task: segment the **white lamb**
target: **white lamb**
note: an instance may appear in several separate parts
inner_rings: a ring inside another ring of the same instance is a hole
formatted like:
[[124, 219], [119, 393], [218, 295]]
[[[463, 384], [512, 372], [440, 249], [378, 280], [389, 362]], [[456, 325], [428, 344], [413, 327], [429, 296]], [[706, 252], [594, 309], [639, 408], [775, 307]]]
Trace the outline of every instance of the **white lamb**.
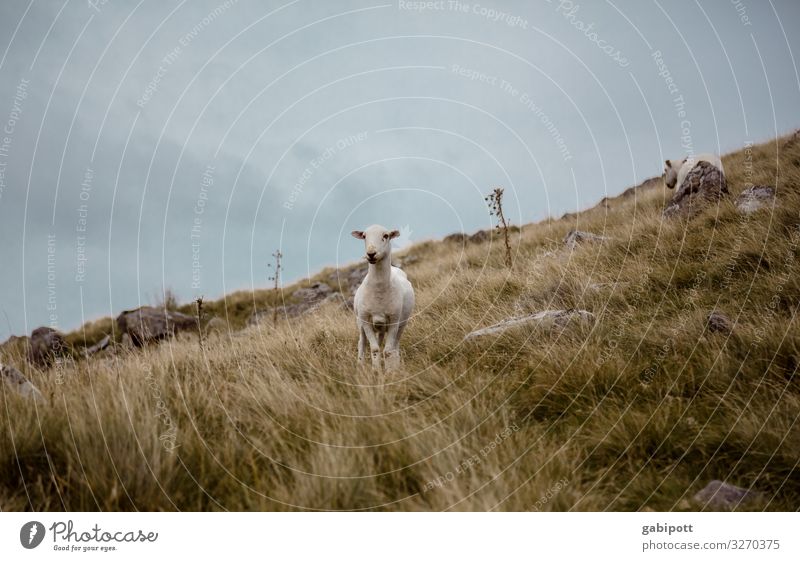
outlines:
[[679, 188], [688, 174], [699, 162], [704, 161], [709, 163], [721, 171], [724, 171], [719, 157], [713, 154], [706, 153], [690, 156], [681, 160], [665, 160], [665, 183], [668, 188], [672, 189], [677, 186]]
[[381, 347], [386, 337], [386, 342], [383, 354], [387, 371], [400, 366], [399, 340], [412, 312], [415, 300], [413, 287], [402, 270], [391, 265], [391, 240], [401, 235], [398, 230], [390, 231], [380, 225], [372, 225], [364, 231], [353, 231], [352, 236], [365, 241], [366, 251], [365, 257], [369, 264], [367, 275], [357, 290], [354, 299], [354, 309], [359, 330], [358, 357], [360, 362], [364, 362], [365, 346], [369, 342], [373, 368], [381, 370]]

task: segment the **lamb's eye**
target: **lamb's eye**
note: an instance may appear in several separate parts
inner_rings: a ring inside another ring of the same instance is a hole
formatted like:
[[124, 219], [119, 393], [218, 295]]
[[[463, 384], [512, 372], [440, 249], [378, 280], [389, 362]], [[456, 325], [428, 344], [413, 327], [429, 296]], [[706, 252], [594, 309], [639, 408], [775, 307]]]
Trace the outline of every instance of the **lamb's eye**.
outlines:
[[388, 233], [386, 234], [384, 234], [383, 237], [384, 240], [388, 240], [389, 236]]

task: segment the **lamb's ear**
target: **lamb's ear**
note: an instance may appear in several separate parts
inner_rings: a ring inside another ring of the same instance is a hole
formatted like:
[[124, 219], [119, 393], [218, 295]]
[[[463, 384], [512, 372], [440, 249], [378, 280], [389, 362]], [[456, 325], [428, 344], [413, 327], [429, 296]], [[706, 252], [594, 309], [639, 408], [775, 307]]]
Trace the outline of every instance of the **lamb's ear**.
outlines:
[[361, 239], [365, 239], [365, 233], [362, 231], [352, 231], [351, 234], [354, 238]]
[[399, 230], [394, 230], [389, 233], [389, 239], [393, 239], [399, 237], [400, 235], [400, 234]]
[[670, 168], [671, 166], [671, 161], [669, 160], [665, 160], [665, 164], [667, 168]]

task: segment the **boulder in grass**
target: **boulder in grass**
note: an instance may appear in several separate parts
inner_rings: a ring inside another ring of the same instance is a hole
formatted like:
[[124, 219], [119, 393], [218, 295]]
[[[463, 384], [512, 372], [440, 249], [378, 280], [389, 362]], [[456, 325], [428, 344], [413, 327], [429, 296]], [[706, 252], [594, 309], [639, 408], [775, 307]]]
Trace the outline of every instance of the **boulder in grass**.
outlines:
[[749, 215], [763, 208], [771, 207], [775, 199], [775, 189], [769, 186], [761, 185], [755, 186], [755, 185], [745, 189], [736, 199], [736, 208], [742, 214]]
[[42, 368], [47, 368], [51, 366], [57, 358], [64, 356], [68, 354], [68, 347], [64, 338], [59, 332], [52, 328], [48, 327], [39, 327], [33, 331], [28, 342], [28, 351], [27, 356], [30, 363]]
[[0, 363], [0, 374], [6, 386], [24, 397], [37, 401], [42, 402], [46, 401], [39, 389], [18, 370], [12, 366]]
[[123, 335], [127, 334], [134, 345], [139, 347], [152, 342], [156, 342], [183, 331], [197, 330], [197, 320], [192, 316], [156, 307], [144, 306], [137, 309], [122, 312], [117, 319], [117, 324]]
[[484, 336], [500, 334], [510, 329], [525, 326], [554, 331], [560, 331], [572, 324], [586, 327], [592, 324], [595, 318], [594, 314], [585, 310], [546, 310], [533, 314], [509, 318], [491, 326], [473, 331], [466, 335], [464, 341], [471, 340]]
[[722, 481], [717, 480], [713, 480], [694, 496], [694, 501], [702, 507], [718, 510], [732, 510], [740, 506], [744, 506], [753, 501], [764, 497], [761, 493], [732, 485]]
[[686, 175], [667, 207], [662, 214], [666, 217], [680, 216], [688, 216], [700, 210], [705, 204], [717, 201], [728, 194], [727, 182], [724, 174], [718, 167], [707, 161], [699, 161]]
[[733, 328], [733, 323], [727, 315], [721, 312], [715, 310], [707, 316], [707, 322], [708, 330], [711, 332], [726, 334], [731, 332]]

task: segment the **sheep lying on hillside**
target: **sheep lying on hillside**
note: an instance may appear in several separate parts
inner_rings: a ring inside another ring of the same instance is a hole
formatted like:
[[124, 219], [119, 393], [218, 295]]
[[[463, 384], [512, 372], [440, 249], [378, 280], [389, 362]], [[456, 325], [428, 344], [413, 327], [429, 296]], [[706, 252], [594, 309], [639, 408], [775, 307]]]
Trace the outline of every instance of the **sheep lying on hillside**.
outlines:
[[390, 231], [380, 225], [372, 225], [364, 231], [353, 231], [351, 236], [365, 241], [366, 252], [365, 256], [369, 264], [367, 275], [356, 291], [354, 299], [354, 309], [359, 330], [358, 359], [363, 363], [366, 343], [369, 342], [373, 369], [381, 369], [381, 347], [385, 338], [384, 359], [387, 370], [396, 368], [400, 365], [399, 342], [400, 338], [414, 307], [415, 300], [413, 287], [402, 270], [391, 265], [391, 240], [399, 236], [398, 230]]
[[706, 153], [687, 157], [682, 160], [665, 160], [664, 178], [666, 186], [671, 189], [676, 187], [680, 188], [684, 180], [691, 170], [699, 163], [704, 161], [709, 163], [721, 171], [723, 170], [720, 158], [713, 154]]

